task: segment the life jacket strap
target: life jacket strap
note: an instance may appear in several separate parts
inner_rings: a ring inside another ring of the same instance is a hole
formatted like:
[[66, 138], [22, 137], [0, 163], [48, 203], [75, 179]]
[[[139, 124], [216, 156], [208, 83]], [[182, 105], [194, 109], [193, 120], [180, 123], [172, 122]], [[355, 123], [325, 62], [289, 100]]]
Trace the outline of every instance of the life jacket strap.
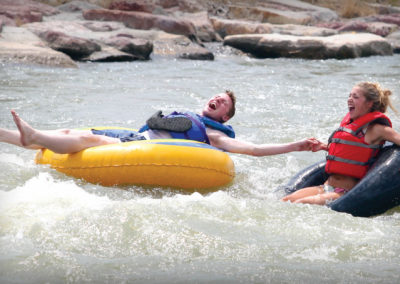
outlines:
[[382, 146], [380, 145], [369, 145], [357, 142], [345, 140], [338, 138], [332, 138], [330, 142], [331, 143], [344, 144], [349, 145], [366, 148], [374, 149], [378, 149]]
[[[189, 113], [184, 113], [184, 117], [185, 116], [193, 121], [198, 127], [202, 133], [204, 138], [205, 138], [205, 143], [210, 144], [210, 142], [208, 136], [206, 132], [206, 128], [196, 119], [192, 117]], [[187, 134], [185, 131], [185, 136], [187, 136]], [[189, 139], [188, 137], [185, 139]]]
[[351, 129], [341, 126], [343, 127], [339, 127], [336, 131], [340, 131], [349, 133], [355, 136], [356, 136], [359, 131], [358, 130], [356, 131], [352, 131]]
[[338, 132], [343, 131], [341, 132], [346, 132], [354, 136], [356, 136], [356, 132], [353, 131], [347, 128], [340, 126], [342, 127], [339, 127], [334, 131], [333, 132], [330, 136], [328, 140], [328, 144], [330, 144], [332, 141], [334, 135]]
[[341, 158], [336, 156], [331, 155], [327, 155], [326, 158], [327, 160], [331, 160], [345, 163], [357, 165], [364, 166], [370, 165], [371, 161], [365, 162], [361, 162], [353, 160]]

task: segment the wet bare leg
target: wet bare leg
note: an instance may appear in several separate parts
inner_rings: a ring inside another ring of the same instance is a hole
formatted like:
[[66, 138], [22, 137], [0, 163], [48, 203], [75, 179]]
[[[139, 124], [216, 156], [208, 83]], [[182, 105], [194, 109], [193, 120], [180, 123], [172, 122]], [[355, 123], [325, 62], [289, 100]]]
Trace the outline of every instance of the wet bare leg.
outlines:
[[[11, 144], [29, 149], [37, 150], [43, 148], [43, 147], [38, 145], [32, 144], [28, 146], [23, 146], [21, 143], [21, 136], [19, 130], [12, 130], [1, 128], [0, 129], [0, 142]], [[57, 130], [44, 130], [43, 132], [50, 134], [76, 134], [80, 130], [63, 129], [59, 129]]]
[[36, 130], [32, 128], [29, 124], [22, 120], [14, 110], [11, 110], [12, 115], [15, 123], [20, 133], [20, 139], [21, 145], [25, 147], [30, 145], [33, 144], [34, 137]]
[[70, 132], [65, 130], [56, 132], [52, 131], [42, 131], [34, 129], [27, 123], [21, 119], [15, 111], [11, 111], [16, 125], [20, 133], [21, 144], [26, 147], [30, 145], [39, 145], [43, 148], [49, 149], [57, 153], [74, 153], [85, 149], [91, 147], [109, 144], [119, 143], [120, 139], [105, 136], [92, 134], [91, 131], [76, 131]]
[[12, 130], [4, 129], [0, 128], [0, 142], [2, 142], [15, 145], [17, 146], [26, 148], [31, 149], [39, 149], [43, 147], [41, 147], [33, 144], [26, 147], [21, 144], [20, 132], [17, 130]]

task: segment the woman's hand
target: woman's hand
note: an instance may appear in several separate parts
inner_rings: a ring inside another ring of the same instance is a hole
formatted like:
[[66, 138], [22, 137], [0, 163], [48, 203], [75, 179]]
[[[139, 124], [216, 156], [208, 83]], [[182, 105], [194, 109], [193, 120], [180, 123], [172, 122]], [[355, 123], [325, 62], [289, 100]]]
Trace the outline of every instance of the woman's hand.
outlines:
[[309, 151], [316, 152], [322, 150], [327, 150], [327, 145], [323, 143], [317, 139], [313, 137], [305, 139], [299, 141], [298, 147], [297, 151]]

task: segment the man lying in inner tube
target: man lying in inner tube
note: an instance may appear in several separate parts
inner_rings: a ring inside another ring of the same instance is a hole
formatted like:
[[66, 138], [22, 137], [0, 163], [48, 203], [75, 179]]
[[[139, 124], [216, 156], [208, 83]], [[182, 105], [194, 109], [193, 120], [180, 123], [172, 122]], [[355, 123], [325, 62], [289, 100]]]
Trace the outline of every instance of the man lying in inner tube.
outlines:
[[385, 141], [389, 141], [400, 146], [400, 134], [392, 129], [392, 125], [390, 119], [384, 114], [388, 106], [396, 112], [390, 100], [391, 91], [381, 89], [377, 83], [363, 82], [354, 86], [348, 98], [348, 112], [342, 121], [339, 128], [332, 133], [327, 144], [320, 143], [314, 147], [314, 151], [324, 150], [328, 151], [326, 166], [325, 171], [329, 176], [324, 185], [312, 186], [300, 189], [284, 197], [282, 201], [290, 201], [296, 203], [304, 203], [324, 205], [340, 197], [345, 194], [358, 184], [358, 183], [366, 174]]
[[90, 130], [65, 130], [44, 131], [35, 129], [19, 117], [15, 111], [11, 111], [18, 130], [0, 129], [0, 141], [31, 149], [37, 149], [46, 148], [61, 154], [75, 153], [90, 147], [137, 140], [151, 139], [176, 138], [194, 140], [207, 143], [215, 147], [228, 152], [259, 156], [275, 155], [295, 151], [310, 151], [318, 142], [314, 137], [286, 144], [256, 144], [235, 139], [233, 128], [223, 124], [235, 115], [235, 105], [236, 99], [232, 91], [227, 91], [213, 96], [205, 105], [200, 115], [189, 112], [181, 113], [175, 112], [165, 117], [159, 112], [148, 120], [146, 125], [141, 128], [139, 132], [123, 130], [107, 131], [94, 129]]

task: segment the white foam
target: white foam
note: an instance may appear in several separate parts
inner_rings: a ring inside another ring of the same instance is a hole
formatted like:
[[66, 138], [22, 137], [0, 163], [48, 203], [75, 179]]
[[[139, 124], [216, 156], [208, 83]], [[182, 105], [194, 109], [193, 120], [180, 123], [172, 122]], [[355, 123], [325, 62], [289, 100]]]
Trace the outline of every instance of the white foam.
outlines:
[[77, 185], [72, 180], [64, 181], [56, 181], [49, 173], [43, 172], [28, 180], [25, 184], [10, 191], [0, 191], [0, 197], [1, 201], [0, 206], [0, 211], [2, 212], [17, 208], [22, 208], [38, 209], [48, 207], [57, 208], [55, 207], [66, 208], [71, 208], [71, 210], [81, 207], [96, 209], [100, 209], [105, 205], [111, 202], [107, 197], [103, 197], [88, 193]]
[[18, 166], [24, 166], [27, 164], [20, 156], [13, 154], [4, 153], [0, 153], [0, 162], [9, 163], [14, 164]]

